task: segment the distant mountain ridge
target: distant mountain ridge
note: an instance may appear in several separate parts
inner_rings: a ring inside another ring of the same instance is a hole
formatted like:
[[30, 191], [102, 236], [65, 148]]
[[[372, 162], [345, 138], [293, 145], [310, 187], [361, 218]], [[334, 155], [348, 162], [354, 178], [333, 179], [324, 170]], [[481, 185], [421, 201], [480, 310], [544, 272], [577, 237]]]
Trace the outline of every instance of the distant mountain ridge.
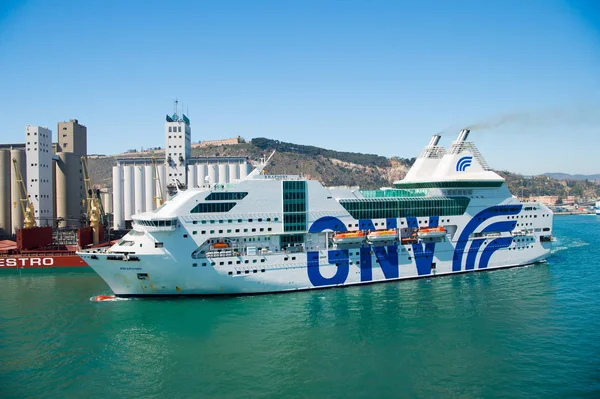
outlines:
[[[246, 157], [255, 162], [275, 150], [275, 154], [266, 168], [267, 174], [279, 174], [302, 175], [321, 182], [326, 186], [359, 186], [363, 189], [374, 189], [391, 186], [394, 181], [402, 179], [416, 158], [386, 157], [373, 154], [352, 153], [284, 142], [260, 137], [245, 143], [192, 148], [192, 157]], [[600, 180], [600, 175], [571, 175], [558, 173], [535, 176], [526, 176], [508, 172], [496, 171], [504, 177], [509, 188], [513, 194], [524, 197], [544, 195], [551, 195], [563, 197], [570, 195], [586, 198], [600, 198], [600, 185], [591, 180]], [[124, 157], [120, 155], [114, 156], [89, 158], [88, 162], [93, 184], [110, 188], [112, 184], [112, 168], [116, 163], [116, 157]], [[162, 150], [136, 154], [127, 154], [127, 158], [154, 155], [161, 157], [165, 155]]]
[[573, 175], [559, 172], [551, 172], [549, 173], [545, 173], [542, 175], [558, 180], [596, 180], [596, 181], [600, 180], [600, 174], [585, 175], [581, 174], [577, 174]]

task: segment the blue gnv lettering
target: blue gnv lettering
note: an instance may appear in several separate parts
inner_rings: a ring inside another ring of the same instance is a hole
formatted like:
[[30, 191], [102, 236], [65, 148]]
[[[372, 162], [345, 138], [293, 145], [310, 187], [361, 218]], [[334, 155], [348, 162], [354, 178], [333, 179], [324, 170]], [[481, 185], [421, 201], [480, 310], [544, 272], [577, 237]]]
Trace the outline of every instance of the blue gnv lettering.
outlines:
[[[394, 279], [399, 278], [398, 244], [382, 247], [364, 246], [360, 248], [360, 282], [366, 282], [373, 281], [373, 253], [385, 279]], [[328, 251], [328, 265], [323, 265], [323, 267], [332, 268], [336, 268], [335, 274], [330, 277], [323, 277], [319, 263], [319, 252], [315, 251], [311, 251], [307, 252], [308, 265], [308, 277], [313, 286], [323, 286], [343, 284], [346, 282], [350, 270], [349, 263], [348, 250], [332, 250]], [[431, 273], [431, 269], [434, 253], [435, 243], [429, 243], [425, 244], [413, 244], [412, 249], [417, 268], [418, 275], [426, 275]]]
[[331, 268], [336, 267], [337, 269], [336, 273], [331, 277], [327, 278], [322, 275], [319, 265], [319, 251], [313, 251], [307, 252], [307, 266], [309, 281], [315, 286], [321, 286], [343, 284], [346, 280], [349, 273], [348, 250], [330, 250], [328, 253], [328, 263]]
[[360, 269], [361, 281], [373, 281], [372, 270], [373, 266], [371, 252], [374, 253], [379, 264], [386, 279], [399, 278], [399, 271], [397, 245], [382, 247], [375, 247], [367, 246], [360, 249]]
[[[319, 252], [315, 251], [306, 252], [308, 261], [307, 266], [309, 279], [313, 286], [322, 286], [344, 284], [349, 274], [349, 251], [346, 249], [342, 250], [332, 250], [328, 251], [328, 264], [323, 267], [334, 268], [338, 269], [332, 277], [325, 277], [322, 275], [319, 263]], [[361, 281], [365, 282], [373, 280], [371, 251], [375, 254], [377, 261], [383, 272], [385, 279], [399, 278], [399, 271], [397, 245], [384, 247], [375, 247], [367, 246], [360, 248], [360, 269]]]
[[[349, 249], [328, 250], [328, 265], [322, 265], [328, 268], [337, 268], [332, 277], [324, 277], [320, 268], [318, 251], [307, 251], [307, 272], [311, 284], [316, 287], [344, 284], [349, 276]], [[360, 270], [361, 282], [373, 281], [373, 253], [385, 279], [392, 279], [399, 278], [398, 243], [394, 245], [380, 246], [363, 245], [359, 250], [360, 258]], [[417, 268], [418, 275], [425, 275], [430, 274], [435, 250], [435, 243], [423, 243], [412, 244], [413, 254]], [[339, 219], [331, 217], [318, 219], [309, 229], [309, 233], [316, 233], [328, 230], [337, 231], [340, 225], [346, 227]], [[408, 218], [408, 224], [412, 227], [419, 227], [415, 218]], [[371, 226], [373, 221], [365, 220], [360, 220], [361, 226]], [[438, 217], [432, 217], [429, 225], [437, 225]], [[391, 228], [394, 223], [388, 220], [386, 224]]]

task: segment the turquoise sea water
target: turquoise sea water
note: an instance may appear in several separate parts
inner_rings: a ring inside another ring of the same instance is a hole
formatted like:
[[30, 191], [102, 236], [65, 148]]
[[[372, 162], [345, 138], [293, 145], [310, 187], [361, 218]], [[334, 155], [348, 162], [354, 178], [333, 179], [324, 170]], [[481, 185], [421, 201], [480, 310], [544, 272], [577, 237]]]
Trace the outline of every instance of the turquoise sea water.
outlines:
[[600, 220], [594, 216], [555, 216], [556, 247], [548, 263], [514, 269], [394, 283], [297, 293], [215, 299], [135, 299], [101, 303], [91, 302], [89, 297], [110, 292], [102, 280], [93, 273], [0, 275], [0, 397], [87, 398], [139, 397], [150, 398], [393, 398], [404, 397], [443, 398], [549, 398], [600, 397]]

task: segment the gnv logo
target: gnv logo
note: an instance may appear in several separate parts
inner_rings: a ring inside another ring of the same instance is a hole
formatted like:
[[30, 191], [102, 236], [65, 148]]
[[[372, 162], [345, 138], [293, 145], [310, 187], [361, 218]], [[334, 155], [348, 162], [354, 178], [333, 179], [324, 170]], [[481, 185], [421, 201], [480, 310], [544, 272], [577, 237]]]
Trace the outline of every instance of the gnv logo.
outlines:
[[473, 156], [465, 156], [461, 158], [460, 158], [456, 165], [456, 171], [458, 172], [462, 172], [466, 171], [467, 168], [471, 166]]
[[[320, 264], [320, 251], [307, 251], [307, 271], [309, 280], [313, 286], [318, 287], [333, 285], [345, 284], [350, 272], [350, 258], [348, 249], [327, 250], [327, 258], [323, 265]], [[360, 262], [356, 262], [360, 270], [360, 282], [374, 281], [373, 268], [380, 268], [384, 279], [396, 279], [400, 277], [398, 243], [383, 247], [363, 245], [359, 248]], [[431, 275], [435, 248], [435, 242], [423, 244], [419, 243], [411, 244], [418, 275]], [[347, 228], [338, 218], [327, 216], [319, 219], [313, 223], [309, 229], [309, 233], [319, 233], [326, 230], [337, 231], [343, 231]], [[321, 271], [321, 266], [329, 269], [335, 268], [335, 275], [326, 278]], [[408, 217], [407, 222], [408, 226], [418, 226], [416, 217]], [[385, 222], [388, 228], [396, 228], [396, 219], [389, 219]], [[438, 226], [438, 217], [430, 217], [429, 226]], [[373, 225], [372, 220], [359, 220], [359, 226]], [[373, 262], [372, 255], [375, 255], [375, 266]]]

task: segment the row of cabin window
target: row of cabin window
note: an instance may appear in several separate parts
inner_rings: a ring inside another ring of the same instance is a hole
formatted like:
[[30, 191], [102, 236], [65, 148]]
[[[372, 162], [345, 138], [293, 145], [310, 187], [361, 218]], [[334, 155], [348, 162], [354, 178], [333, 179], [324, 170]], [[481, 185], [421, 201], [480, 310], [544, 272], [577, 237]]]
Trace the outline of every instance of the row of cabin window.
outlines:
[[[249, 274], [250, 272], [249, 270], [245, 270], [244, 272], [245, 274]], [[237, 271], [236, 274], [239, 275], [243, 273], [241, 271]], [[233, 271], [229, 271], [228, 274], [229, 275], [233, 275]], [[251, 272], [256, 273], [259, 271], [257, 270], [256, 269]], [[261, 269], [260, 272], [265, 272], [265, 269]]]
[[[201, 267], [205, 267], [211, 263], [208, 262], [202, 262]], [[245, 261], [244, 259], [244, 264], [249, 264], [250, 260], [246, 259]], [[264, 258], [261, 258], [259, 262], [263, 263], [266, 261]], [[242, 262], [238, 259], [235, 264], [239, 265]], [[233, 261], [228, 261], [227, 265], [233, 265]], [[254, 259], [253, 258], [252, 263], [257, 263], [258, 259]], [[224, 265], [224, 261], [222, 261], [218, 263], [220, 264], [218, 265], [222, 266]], [[193, 263], [192, 267], [197, 267], [198, 263]], [[290, 260], [289, 259], [289, 258], [285, 256], [284, 261]], [[291, 260], [296, 260], [296, 257], [291, 257]]]
[[[257, 232], [257, 228], [253, 228], [251, 229], [250, 230], [252, 232]], [[258, 231], [260, 232], [264, 232], [265, 230], [264, 228], [260, 228]], [[215, 230], [210, 230], [209, 234], [215, 234]], [[244, 233], [249, 232], [248, 228], [242, 230]], [[218, 230], [219, 235], [220, 234], [224, 233], [224, 230]], [[208, 232], [204, 230], [199, 233], [201, 234], [205, 234]], [[232, 233], [232, 229], [229, 229], [225, 232], [229, 233]], [[240, 229], [235, 229], [235, 233], [240, 233]], [[192, 233], [193, 235], [197, 235], [198, 231], [193, 231]], [[267, 228], [267, 231], [270, 232], [272, 231], [272, 228]], [[184, 234], [184, 238], [187, 238], [187, 234]]]
[[[450, 219], [442, 219], [438, 222], [441, 223], [449, 223], [450, 221]], [[348, 227], [359, 227], [359, 224], [357, 223], [355, 224], [348, 224]], [[424, 223], [428, 223], [427, 221], [419, 220], [418, 223], [420, 224]], [[379, 226], [379, 222], [374, 222], [374, 226]], [[381, 222], [381, 226], [386, 226], [386, 224], [385, 222]], [[404, 225], [405, 223], [406, 222], [402, 221], [401, 220], [400, 225]]]
[[[212, 224], [217, 223], [222, 224], [227, 222], [228, 223], [234, 223], [234, 219], [229, 219], [227, 220], [216, 220], [218, 221], [212, 220], [200, 220], [201, 224], [206, 224], [208, 223]], [[255, 220], [251, 218], [250, 218], [246, 220], [242, 219], [237, 219], [237, 223], [247, 222], [251, 223]], [[263, 222], [263, 218], [257, 218], [256, 221], [259, 222]], [[271, 218], [266, 218], [265, 221], [267, 222], [271, 222], [272, 220]], [[273, 220], [274, 221], [276, 222], [280, 219], [276, 216]], [[197, 225], [199, 221], [194, 220], [192, 223]]]
[[[259, 236], [257, 237], [244, 238], [242, 242], [256, 242], [267, 241], [271, 241], [271, 237], [269, 236]], [[219, 243], [222, 242], [222, 239], [210, 239], [207, 241], [211, 244]], [[201, 251], [202, 254], [205, 251]]]
[[[224, 261], [220, 261], [218, 265], [222, 266], [224, 265]], [[263, 258], [261, 258], [259, 262], [264, 263], [266, 260]], [[227, 263], [228, 265], [232, 265], [233, 263], [233, 261], [228, 261]], [[248, 264], [249, 262], [249, 260], [247, 259], [243, 261], [245, 262], [243, 263]], [[234, 263], [239, 264], [241, 264], [241, 262], [242, 261], [238, 260]], [[253, 259], [252, 262], [253, 263], [257, 263], [257, 259]], [[290, 258], [286, 257], [285, 256], [284, 261], [288, 261], [289, 259]], [[296, 257], [291, 257], [291, 260], [296, 260]], [[204, 261], [203, 264], [204, 266]]]

